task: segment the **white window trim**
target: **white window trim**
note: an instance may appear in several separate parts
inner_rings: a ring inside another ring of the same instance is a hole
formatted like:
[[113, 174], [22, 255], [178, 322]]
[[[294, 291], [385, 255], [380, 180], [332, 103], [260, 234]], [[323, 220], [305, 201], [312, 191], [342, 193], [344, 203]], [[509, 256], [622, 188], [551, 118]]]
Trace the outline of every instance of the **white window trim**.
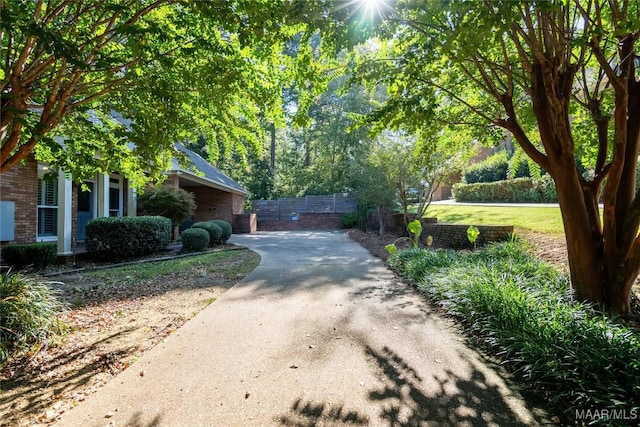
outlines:
[[[53, 242], [57, 241], [58, 237], [58, 230], [55, 235], [45, 236], [40, 236], [39, 234], [40, 228], [38, 222], [39, 214], [41, 209], [56, 209], [56, 231], [58, 227], [58, 217], [59, 211], [58, 202], [59, 194], [56, 193], [56, 205], [43, 205], [37, 204], [36, 213], [36, 242]], [[48, 172], [49, 166], [44, 164], [38, 163], [38, 181], [44, 181], [43, 179], [46, 172]], [[57, 181], [54, 183], [50, 183], [55, 186], [57, 193], [57, 186], [58, 184]], [[41, 196], [41, 194], [37, 194], [37, 198]]]
[[[124, 213], [124, 209], [123, 202], [124, 201], [123, 194], [124, 187], [123, 182], [123, 177], [112, 173], [109, 177], [109, 189], [114, 188], [119, 190], [118, 194], [119, 196], [118, 203], [118, 207], [117, 211], [110, 209], [110, 205], [111, 201], [109, 199], [109, 204], [108, 209], [109, 215], [110, 217], [112, 212], [116, 212], [118, 217], [122, 217]], [[112, 180], [117, 180], [117, 183], [110, 181]]]

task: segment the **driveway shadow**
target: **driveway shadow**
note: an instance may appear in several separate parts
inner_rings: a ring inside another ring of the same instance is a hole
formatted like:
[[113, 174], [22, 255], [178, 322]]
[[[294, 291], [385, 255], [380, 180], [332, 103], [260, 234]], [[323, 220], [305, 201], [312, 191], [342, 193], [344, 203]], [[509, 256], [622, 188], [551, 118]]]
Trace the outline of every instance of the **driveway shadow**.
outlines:
[[292, 403], [288, 412], [277, 417], [277, 422], [282, 426], [309, 427], [319, 425], [366, 425], [404, 427], [417, 426], [468, 426], [479, 427], [512, 426], [537, 426], [543, 422], [544, 414], [533, 415], [538, 419], [532, 419], [529, 414], [522, 414], [509, 404], [509, 398], [500, 387], [488, 381], [484, 373], [475, 366], [472, 361], [465, 361], [462, 369], [467, 375], [458, 374], [450, 370], [438, 370], [428, 378], [421, 377], [416, 369], [401, 356], [388, 347], [384, 346], [377, 349], [365, 344], [363, 350], [370, 363], [370, 368], [379, 378], [379, 383], [366, 392], [367, 399], [375, 408], [376, 413], [373, 417], [360, 410], [346, 407], [342, 404], [330, 403], [319, 401], [305, 401], [300, 397]]

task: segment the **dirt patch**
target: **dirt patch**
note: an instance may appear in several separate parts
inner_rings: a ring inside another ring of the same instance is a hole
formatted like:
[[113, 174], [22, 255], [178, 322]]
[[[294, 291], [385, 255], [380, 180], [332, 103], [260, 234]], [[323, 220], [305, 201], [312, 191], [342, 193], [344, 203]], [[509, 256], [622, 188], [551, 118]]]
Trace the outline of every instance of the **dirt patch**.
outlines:
[[259, 262], [259, 255], [245, 248], [233, 248], [227, 256], [215, 261], [215, 265], [197, 265], [180, 272], [170, 272], [139, 280], [123, 275], [88, 279], [83, 271], [48, 278], [59, 283], [51, 285], [60, 290], [62, 299], [70, 307], [60, 318], [70, 331], [59, 344], [11, 362], [0, 371], [0, 426], [39, 426], [53, 423], [61, 414], [74, 407], [138, 359], [148, 350], [164, 339], [209, 304], [213, 302], [255, 268]]

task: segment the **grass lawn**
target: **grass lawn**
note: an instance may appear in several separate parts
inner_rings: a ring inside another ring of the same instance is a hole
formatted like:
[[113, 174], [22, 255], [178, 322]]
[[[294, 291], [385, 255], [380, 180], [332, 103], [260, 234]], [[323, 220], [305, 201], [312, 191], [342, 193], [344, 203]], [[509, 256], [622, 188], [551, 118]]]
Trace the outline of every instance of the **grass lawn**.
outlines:
[[[215, 271], [219, 263], [231, 258], [236, 255], [235, 251], [231, 250], [229, 251], [220, 251], [199, 255], [160, 261], [130, 264], [129, 265], [97, 270], [89, 270], [82, 273], [82, 276], [97, 279], [108, 279], [116, 277], [125, 277], [130, 281], [137, 281], [154, 277], [165, 274], [182, 272], [194, 267], [200, 266], [208, 271]], [[242, 269], [239, 264], [237, 269]]]
[[531, 231], [557, 235], [562, 235], [564, 231], [560, 211], [558, 207], [482, 206], [458, 205], [446, 205], [436, 204], [429, 207], [426, 214], [427, 217], [437, 217], [438, 222], [477, 225], [513, 225], [516, 231]]

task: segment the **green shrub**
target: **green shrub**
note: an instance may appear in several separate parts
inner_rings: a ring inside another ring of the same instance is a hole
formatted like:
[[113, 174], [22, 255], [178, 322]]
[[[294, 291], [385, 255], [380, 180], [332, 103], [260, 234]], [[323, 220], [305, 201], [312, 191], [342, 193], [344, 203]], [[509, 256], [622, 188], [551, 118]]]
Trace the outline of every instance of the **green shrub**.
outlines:
[[164, 249], [170, 241], [172, 236], [172, 223], [168, 218], [157, 216], [143, 216], [139, 217], [104, 217], [93, 219], [86, 224], [86, 244], [87, 252], [95, 258], [109, 261], [129, 259], [155, 253]]
[[36, 269], [40, 269], [44, 268], [55, 261], [57, 257], [57, 248], [56, 243], [33, 243], [29, 244], [13, 244], [2, 247], [2, 258], [15, 269], [21, 269], [25, 267], [32, 266]]
[[209, 221], [212, 222], [220, 227], [222, 231], [222, 235], [220, 239], [219, 243], [226, 243], [231, 236], [232, 234], [232, 227], [227, 221], [217, 219], [219, 220], [213, 220]]
[[481, 202], [485, 203], [490, 202], [525, 203], [552, 203], [557, 202], [557, 195], [553, 181], [548, 175], [543, 175], [538, 181], [531, 178], [519, 178], [488, 183], [464, 184], [455, 184], [451, 190], [456, 201], [463, 202]]
[[10, 356], [18, 351], [25, 351], [39, 344], [43, 345], [47, 343], [51, 336], [62, 331], [62, 325], [57, 318], [57, 314], [63, 307], [55, 292], [43, 283], [37, 282], [30, 278], [19, 274], [1, 274], [0, 282], [0, 366], [7, 362]]
[[189, 228], [181, 233], [182, 250], [185, 252], [198, 252], [205, 251], [209, 247], [210, 243], [210, 236], [208, 231], [202, 228]]
[[200, 228], [206, 230], [209, 234], [210, 238], [209, 245], [210, 247], [220, 242], [223, 232], [220, 226], [210, 221], [200, 221], [202, 222], [197, 222], [192, 225], [191, 228]]
[[142, 194], [138, 195], [138, 215], [162, 216], [170, 219], [174, 226], [179, 225], [192, 215], [196, 208], [194, 195], [180, 188], [162, 186], [158, 187], [149, 187]]
[[513, 241], [488, 246], [475, 252], [454, 254], [449, 251], [416, 249], [404, 251], [390, 257], [390, 265], [414, 283], [448, 312], [458, 317], [466, 327], [501, 358], [504, 365], [509, 367], [570, 415], [577, 409], [594, 408], [621, 410], [637, 407], [640, 388], [640, 336], [638, 331], [608, 318], [589, 307], [572, 300], [568, 277], [557, 272], [553, 267], [542, 262], [529, 253], [521, 242]]
[[482, 161], [471, 165], [463, 171], [463, 182], [468, 184], [486, 182], [493, 182], [507, 179], [508, 165], [508, 153], [503, 150], [488, 157]]
[[350, 213], [345, 213], [340, 216], [340, 221], [342, 228], [356, 228], [358, 224], [358, 213], [356, 212], [348, 212]]

